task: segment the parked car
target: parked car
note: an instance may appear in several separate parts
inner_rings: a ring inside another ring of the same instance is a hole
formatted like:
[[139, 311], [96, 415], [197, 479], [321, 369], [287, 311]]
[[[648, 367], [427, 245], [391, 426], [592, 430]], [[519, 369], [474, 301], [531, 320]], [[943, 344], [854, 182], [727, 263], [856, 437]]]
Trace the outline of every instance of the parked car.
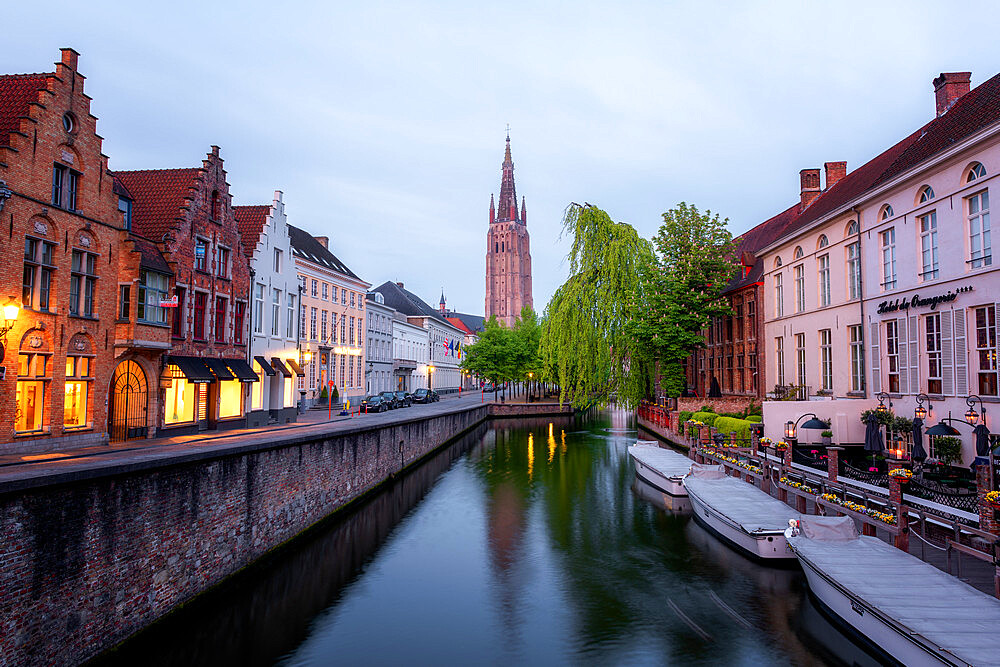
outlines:
[[388, 405], [388, 409], [395, 409], [401, 406], [400, 400], [396, 398], [396, 394], [391, 391], [383, 391], [380, 395], [386, 403]]
[[433, 397], [431, 393], [425, 388], [418, 388], [413, 394], [412, 401], [415, 403], [429, 403], [433, 402]]
[[395, 395], [400, 404], [401, 407], [411, 407], [412, 403], [412, 396], [409, 392], [403, 391], [396, 391]]
[[360, 408], [363, 412], [374, 412], [376, 413], [385, 411], [389, 409], [383, 398], [379, 395], [376, 395], [367, 397], [361, 401]]

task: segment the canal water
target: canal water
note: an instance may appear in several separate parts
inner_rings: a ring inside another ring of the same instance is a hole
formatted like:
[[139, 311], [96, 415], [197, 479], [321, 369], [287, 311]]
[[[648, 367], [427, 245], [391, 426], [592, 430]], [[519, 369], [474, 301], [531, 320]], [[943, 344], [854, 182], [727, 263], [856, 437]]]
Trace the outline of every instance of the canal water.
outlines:
[[521, 664], [777, 665], [878, 664], [837, 631], [811, 604], [800, 571], [761, 566], [737, 554], [692, 520], [688, 509], [636, 480], [626, 450], [638, 437], [629, 413], [610, 411], [584, 417], [490, 422], [436, 454], [414, 471], [300, 541], [136, 637], [101, 662], [134, 665], [438, 665]]

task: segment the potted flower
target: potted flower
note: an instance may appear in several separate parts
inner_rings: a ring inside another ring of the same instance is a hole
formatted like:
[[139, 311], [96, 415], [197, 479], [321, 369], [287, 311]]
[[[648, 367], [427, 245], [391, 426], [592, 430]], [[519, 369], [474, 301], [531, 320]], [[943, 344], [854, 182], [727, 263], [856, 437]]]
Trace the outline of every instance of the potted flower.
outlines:
[[783, 440], [779, 440], [774, 446], [777, 451], [784, 451], [789, 448], [789, 444]]
[[911, 470], [904, 468], [895, 468], [888, 471], [889, 476], [895, 479], [900, 484], [906, 483], [910, 481], [913, 475]]
[[1000, 509], [1000, 491], [995, 490], [986, 494], [985, 498], [988, 503], [996, 510]]
[[821, 432], [822, 444], [827, 447], [831, 446], [833, 432], [830, 430], [825, 430]]

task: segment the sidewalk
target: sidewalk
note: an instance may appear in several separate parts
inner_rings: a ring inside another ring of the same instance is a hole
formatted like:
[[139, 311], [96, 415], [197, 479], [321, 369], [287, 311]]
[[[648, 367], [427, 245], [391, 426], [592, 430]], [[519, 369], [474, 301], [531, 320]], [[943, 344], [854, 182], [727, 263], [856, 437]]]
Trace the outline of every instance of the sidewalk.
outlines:
[[439, 403], [421, 404], [381, 413], [350, 416], [334, 416], [329, 420], [325, 410], [307, 410], [296, 423], [248, 429], [206, 432], [196, 434], [140, 440], [34, 455], [0, 455], [0, 487], [26, 482], [29, 478], [68, 473], [85, 468], [139, 465], [155, 460], [180, 457], [179, 463], [195, 452], [207, 453], [237, 445], [255, 446], [273, 441], [277, 435], [290, 439], [307, 438], [330, 433], [346, 432], [371, 426], [383, 425], [474, 408], [482, 404], [480, 393], [463, 393], [461, 397], [456, 394], [443, 395]]

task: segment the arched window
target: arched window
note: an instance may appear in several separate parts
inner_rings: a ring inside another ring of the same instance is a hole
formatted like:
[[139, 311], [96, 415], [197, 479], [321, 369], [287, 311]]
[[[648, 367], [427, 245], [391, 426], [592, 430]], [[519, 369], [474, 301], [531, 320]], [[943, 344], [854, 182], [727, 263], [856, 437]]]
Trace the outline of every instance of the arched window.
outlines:
[[215, 221], [219, 221], [220, 219], [221, 207], [219, 194], [217, 190], [213, 190], [211, 197], [211, 219]]
[[782, 266], [782, 261], [780, 257], [776, 257], [774, 263], [774, 268], [778, 268]]
[[804, 254], [802, 249], [801, 246], [797, 246], [794, 251], [793, 255], [793, 259], [798, 259], [802, 258]]
[[40, 432], [46, 430], [49, 422], [48, 407], [50, 403], [50, 384], [53, 371], [51, 362], [52, 348], [47, 336], [39, 331], [33, 329], [24, 334], [19, 347], [16, 391], [15, 432], [22, 433]]
[[857, 221], [851, 220], [847, 227], [846, 236], [850, 237], [851, 236], [856, 236], [859, 231], [859, 227]]
[[828, 246], [829, 242], [827, 236], [824, 234], [819, 237], [818, 244], [818, 248], [824, 248]]
[[924, 203], [932, 200], [935, 196], [933, 189], [928, 185], [924, 185], [919, 189], [918, 194], [918, 203]]
[[111, 383], [111, 402], [109, 408], [109, 437], [112, 442], [116, 442], [145, 437], [147, 433], [147, 400], [148, 392], [146, 376], [139, 364], [132, 360], [122, 361], [116, 368]]
[[970, 183], [978, 179], [986, 176], [986, 171], [982, 164], [978, 162], [974, 162], [968, 167], [965, 182]]
[[884, 204], [881, 210], [879, 217], [880, 221], [884, 221], [894, 217], [894, 212], [892, 207], [888, 204]]

